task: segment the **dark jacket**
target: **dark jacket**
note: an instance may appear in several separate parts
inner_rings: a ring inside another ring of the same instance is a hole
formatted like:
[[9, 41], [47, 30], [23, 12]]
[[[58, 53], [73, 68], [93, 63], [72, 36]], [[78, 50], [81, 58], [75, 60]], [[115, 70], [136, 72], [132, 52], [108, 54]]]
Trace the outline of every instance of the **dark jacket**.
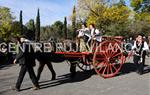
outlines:
[[24, 45], [24, 51], [20, 49], [22, 48], [19, 47], [19, 52], [16, 56], [16, 61], [21, 65], [34, 66], [35, 66], [35, 60], [34, 51], [31, 44], [27, 43], [23, 43], [19, 46], [23, 47]]

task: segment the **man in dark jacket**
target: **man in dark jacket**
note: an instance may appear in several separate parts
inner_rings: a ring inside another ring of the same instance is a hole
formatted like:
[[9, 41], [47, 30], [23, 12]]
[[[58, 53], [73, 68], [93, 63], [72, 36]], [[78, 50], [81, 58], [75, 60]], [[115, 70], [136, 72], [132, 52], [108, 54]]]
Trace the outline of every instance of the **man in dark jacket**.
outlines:
[[[14, 64], [16, 63], [20, 63], [18, 64], [22, 67], [21, 68], [17, 82], [15, 88], [13, 88], [13, 90], [20, 91], [20, 88], [24, 77], [27, 71], [29, 74], [30, 78], [32, 81], [33, 85], [34, 85], [32, 89], [34, 90], [38, 90], [39, 89], [39, 85], [35, 74], [33, 68], [35, 65], [34, 51], [31, 44], [24, 42], [24, 38], [17, 38], [19, 44], [22, 48], [22, 50], [19, 46], [19, 53], [17, 55], [15, 61], [14, 59]], [[24, 51], [23, 49], [24, 46]]]

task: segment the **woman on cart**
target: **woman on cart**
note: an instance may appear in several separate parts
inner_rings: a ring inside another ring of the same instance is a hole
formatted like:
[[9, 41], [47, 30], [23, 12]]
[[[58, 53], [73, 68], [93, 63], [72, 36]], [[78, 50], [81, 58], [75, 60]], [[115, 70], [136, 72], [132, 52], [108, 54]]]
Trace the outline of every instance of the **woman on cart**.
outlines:
[[78, 39], [78, 47], [80, 52], [85, 52], [89, 51], [89, 45], [88, 44], [91, 38], [89, 29], [87, 28], [86, 24], [82, 24], [82, 29], [80, 29], [77, 37]]
[[90, 24], [89, 28], [90, 30], [91, 36], [90, 47], [90, 49], [91, 47], [90, 52], [93, 52], [94, 51], [94, 47], [97, 47], [102, 40], [102, 34], [100, 30], [99, 32], [98, 28], [97, 30], [94, 24]]

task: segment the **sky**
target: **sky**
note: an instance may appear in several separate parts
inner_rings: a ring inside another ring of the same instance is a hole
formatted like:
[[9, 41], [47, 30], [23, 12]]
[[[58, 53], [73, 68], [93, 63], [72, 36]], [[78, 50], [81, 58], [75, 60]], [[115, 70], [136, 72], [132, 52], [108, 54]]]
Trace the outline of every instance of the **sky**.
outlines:
[[[71, 17], [73, 7], [76, 3], [76, 1], [74, 0], [0, 0], [0, 6], [2, 6], [9, 7], [11, 10], [14, 16], [16, 16], [16, 20], [19, 20], [19, 13], [21, 9], [23, 12], [23, 22], [24, 24], [28, 22], [30, 19], [34, 19], [34, 20], [36, 19], [37, 11], [38, 7], [40, 10], [40, 16], [41, 22], [41, 26], [51, 25], [52, 24], [56, 21], [59, 20], [63, 21], [65, 16], [67, 16], [67, 17], [69, 21], [70, 15]], [[127, 5], [129, 6], [130, 4], [129, 0], [125, 0]]]
[[8, 8], [10, 8], [13, 15], [16, 16], [16, 20], [19, 20], [19, 13], [21, 9], [23, 12], [23, 22], [24, 24], [28, 22], [30, 19], [34, 19], [34, 20], [36, 19], [37, 11], [38, 7], [40, 9], [40, 13], [41, 25], [44, 26], [53, 24], [55, 21], [59, 20], [63, 21], [63, 20], [66, 15], [69, 20], [70, 15], [71, 17], [73, 7], [75, 4], [75, 0], [0, 0], [0, 6], [10, 7]]

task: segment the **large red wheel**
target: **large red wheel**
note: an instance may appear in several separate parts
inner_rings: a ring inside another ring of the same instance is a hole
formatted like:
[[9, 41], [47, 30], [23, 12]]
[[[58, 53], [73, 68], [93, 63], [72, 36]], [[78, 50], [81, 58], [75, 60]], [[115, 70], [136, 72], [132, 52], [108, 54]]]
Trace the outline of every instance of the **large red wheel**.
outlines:
[[93, 69], [92, 62], [91, 58], [87, 57], [83, 57], [79, 58], [79, 59], [77, 63], [77, 65], [81, 70], [85, 71], [89, 71]]
[[120, 46], [121, 42], [117, 40], [111, 40], [113, 41], [107, 40], [103, 42], [96, 48], [93, 58], [93, 65], [96, 72], [101, 76], [105, 78], [107, 78], [115, 76], [120, 70], [122, 66], [125, 61], [125, 56], [124, 58], [123, 52]]

